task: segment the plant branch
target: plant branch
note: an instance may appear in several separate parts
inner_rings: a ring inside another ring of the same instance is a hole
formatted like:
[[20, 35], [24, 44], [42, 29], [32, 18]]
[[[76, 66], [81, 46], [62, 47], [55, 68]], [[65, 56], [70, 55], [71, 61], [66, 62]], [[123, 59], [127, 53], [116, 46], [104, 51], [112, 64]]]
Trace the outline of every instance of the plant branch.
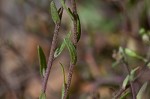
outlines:
[[53, 38], [51, 46], [50, 53], [47, 65], [47, 67], [45, 75], [43, 79], [42, 92], [45, 93], [46, 92], [47, 84], [50, 72], [51, 68], [52, 68], [52, 64], [54, 59], [54, 54], [56, 47], [57, 42], [58, 34], [60, 27], [60, 23], [57, 23], [55, 26]]
[[119, 98], [122, 94], [123, 93], [130, 87], [128, 84], [128, 87], [127, 85], [125, 89], [121, 88], [113, 98], [114, 99], [119, 99]]
[[[75, 0], [71, 0], [72, 9], [74, 17], [73, 24], [73, 43], [76, 49], [77, 43], [77, 15], [76, 2]], [[75, 68], [76, 63], [70, 63], [69, 71], [68, 74], [67, 78], [68, 78], [66, 87], [64, 92], [64, 96], [63, 99], [67, 99], [69, 92], [70, 87], [73, 74], [74, 66]]]
[[[150, 60], [148, 60], [143, 67], [142, 67], [137, 75], [132, 83], [135, 83], [140, 77], [144, 72], [145, 71], [147, 66], [150, 61]], [[113, 99], [117, 99], [121, 96], [124, 91], [125, 91], [130, 87], [129, 84], [128, 84], [125, 89], [123, 89], [121, 88], [118, 92], [113, 98]]]
[[[133, 99], [136, 99], [135, 91], [133, 82], [130, 80], [129, 79], [130, 85], [130, 86], [132, 94]], [[128, 64], [123, 57], [122, 61], [125, 67], [126, 68], [129, 75], [130, 76], [131, 75], [131, 71]]]

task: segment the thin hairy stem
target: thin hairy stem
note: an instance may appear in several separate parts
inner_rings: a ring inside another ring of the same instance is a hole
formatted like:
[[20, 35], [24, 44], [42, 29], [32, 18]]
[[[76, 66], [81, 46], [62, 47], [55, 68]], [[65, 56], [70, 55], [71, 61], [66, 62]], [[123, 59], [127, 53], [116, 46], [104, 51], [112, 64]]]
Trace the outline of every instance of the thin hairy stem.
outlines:
[[55, 28], [52, 42], [50, 52], [49, 59], [48, 60], [46, 72], [44, 77], [43, 80], [42, 92], [45, 93], [46, 92], [47, 84], [50, 72], [51, 68], [52, 68], [52, 64], [54, 59], [54, 54], [56, 47], [57, 42], [58, 34], [60, 27], [60, 23], [57, 23], [55, 26]]
[[[71, 0], [72, 9], [74, 17], [73, 24], [73, 43], [76, 49], [77, 45], [77, 15], [76, 2], [75, 0]], [[70, 87], [73, 74], [74, 66], [75, 68], [76, 63], [70, 63], [69, 71], [68, 74], [67, 78], [68, 78], [67, 82], [67, 86], [66, 86], [63, 99], [67, 99], [67, 95], [68, 97]]]

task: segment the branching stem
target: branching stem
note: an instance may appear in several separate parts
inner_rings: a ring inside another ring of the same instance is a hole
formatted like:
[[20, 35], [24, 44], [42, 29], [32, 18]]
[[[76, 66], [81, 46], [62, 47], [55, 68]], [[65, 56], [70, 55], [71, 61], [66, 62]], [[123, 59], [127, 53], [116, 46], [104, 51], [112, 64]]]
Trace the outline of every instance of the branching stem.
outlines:
[[[75, 0], [71, 0], [72, 9], [74, 17], [73, 24], [73, 43], [76, 49], [77, 45], [77, 15], [76, 2]], [[67, 99], [67, 95], [68, 97], [70, 87], [73, 74], [74, 66], [75, 68], [76, 62], [75, 64], [71, 63], [70, 64], [68, 75], [67, 78], [68, 78], [67, 82], [67, 86], [66, 86], [63, 99]]]

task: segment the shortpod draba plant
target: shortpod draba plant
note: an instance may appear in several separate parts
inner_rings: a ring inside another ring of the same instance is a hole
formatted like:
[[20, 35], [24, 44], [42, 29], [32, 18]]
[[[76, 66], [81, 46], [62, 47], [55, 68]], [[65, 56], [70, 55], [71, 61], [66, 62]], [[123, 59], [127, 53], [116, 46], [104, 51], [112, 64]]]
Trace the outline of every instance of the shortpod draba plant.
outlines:
[[[46, 91], [48, 79], [53, 63], [53, 62], [61, 53], [65, 47], [67, 48], [70, 55], [70, 63], [69, 70], [67, 78], [67, 80], [66, 82], [65, 71], [63, 66], [64, 65], [60, 63], [60, 65], [61, 65], [64, 77], [64, 81], [62, 91], [62, 99], [68, 99], [69, 97], [69, 90], [73, 73], [74, 67], [76, 65], [77, 59], [77, 44], [80, 39], [81, 32], [81, 28], [79, 16], [77, 13], [76, 2], [75, 0], [71, 0], [71, 4], [72, 8], [68, 8], [66, 4], [65, 5], [65, 0], [60, 0], [62, 7], [58, 9], [57, 8], [53, 0], [50, 4], [50, 8], [51, 16], [55, 24], [54, 34], [53, 37], [51, 45], [50, 52], [48, 60], [48, 62], [46, 62], [46, 59], [43, 51], [41, 47], [39, 45], [38, 48], [38, 52], [40, 67], [40, 73], [43, 78], [42, 91], [40, 96], [39, 99], [46, 99]], [[62, 18], [63, 10], [65, 10], [71, 19], [71, 20], [73, 24], [73, 28], [72, 32], [69, 32], [64, 39], [61, 44], [60, 47], [56, 48], [57, 47], [57, 43], [59, 31], [61, 26], [61, 22]], [[71, 38], [71, 35], [73, 35], [73, 38]]]

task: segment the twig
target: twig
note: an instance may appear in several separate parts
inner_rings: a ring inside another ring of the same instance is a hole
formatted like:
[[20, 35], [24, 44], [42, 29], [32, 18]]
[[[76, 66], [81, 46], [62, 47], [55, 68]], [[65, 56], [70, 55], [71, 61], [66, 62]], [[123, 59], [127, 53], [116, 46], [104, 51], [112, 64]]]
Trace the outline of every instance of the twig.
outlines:
[[[71, 3], [74, 17], [73, 24], [73, 43], [76, 49], [77, 43], [77, 15], [76, 2], [75, 0], [71, 0]], [[75, 68], [76, 63], [72, 64], [74, 63], [70, 63], [69, 72], [67, 78], [68, 78], [67, 83], [65, 90], [63, 99], [67, 99], [67, 98], [69, 91], [70, 87], [73, 74], [74, 66]]]
[[125, 89], [123, 89], [121, 88], [118, 92], [113, 98], [114, 99], [119, 99], [119, 98], [122, 94], [122, 93], [126, 91], [130, 86], [128, 84], [128, 87], [127, 85]]
[[[145, 63], [145, 65], [141, 68], [139, 72], [135, 78], [133, 82], [132, 80], [132, 83], [135, 83], [140, 77], [144, 72], [145, 71], [147, 66], [150, 61], [149, 59], [149, 61]], [[125, 87], [127, 88], [122, 89], [121, 88], [119, 92], [118, 90], [118, 92], [113, 98], [113, 99], [117, 99], [121, 96], [124, 91], [125, 91], [130, 87], [129, 84]]]
[[[54, 60], [54, 54], [56, 47], [58, 35], [59, 29], [60, 29], [61, 21], [60, 22], [55, 24], [55, 26], [53, 38], [51, 46], [50, 53], [47, 65], [46, 74], [45, 72], [45, 77], [43, 79], [42, 92], [45, 93], [46, 91], [48, 79], [50, 73], [51, 67], [52, 69], [52, 64]], [[60, 15], [60, 19], [61, 19], [63, 11], [63, 8], [61, 8], [61, 10], [59, 14]]]
[[[132, 94], [133, 99], [136, 99], [135, 91], [133, 82], [130, 80], [129, 79], [130, 85], [130, 86]], [[123, 57], [122, 61], [124, 64], [125, 68], [126, 68], [129, 75], [130, 77], [131, 73], [130, 71], [131, 71], [128, 64]]]
[[43, 81], [42, 92], [45, 93], [47, 86], [48, 79], [52, 65], [54, 58], [54, 54], [56, 47], [57, 42], [57, 38], [60, 27], [60, 23], [57, 23], [55, 26], [55, 28], [53, 38], [51, 47], [50, 52], [50, 53], [49, 57], [46, 71], [45, 76], [43, 79]]

